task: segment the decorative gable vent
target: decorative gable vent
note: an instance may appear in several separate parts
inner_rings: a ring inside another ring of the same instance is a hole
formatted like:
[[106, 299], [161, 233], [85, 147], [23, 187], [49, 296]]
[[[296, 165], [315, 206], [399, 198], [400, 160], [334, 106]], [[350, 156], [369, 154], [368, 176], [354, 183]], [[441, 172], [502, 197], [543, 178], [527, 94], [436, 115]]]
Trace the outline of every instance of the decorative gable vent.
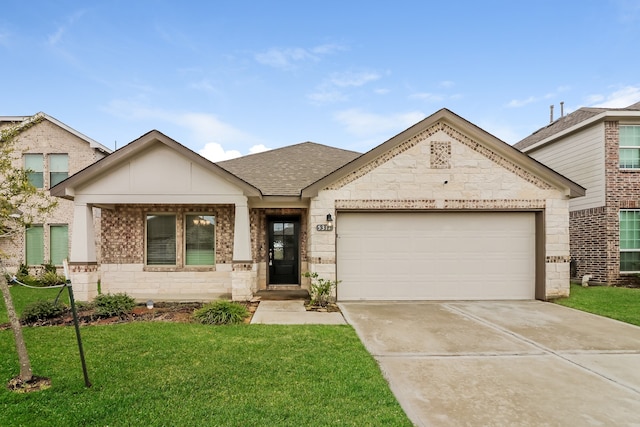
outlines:
[[449, 169], [451, 166], [451, 143], [448, 141], [432, 141], [430, 147], [430, 165], [432, 169]]

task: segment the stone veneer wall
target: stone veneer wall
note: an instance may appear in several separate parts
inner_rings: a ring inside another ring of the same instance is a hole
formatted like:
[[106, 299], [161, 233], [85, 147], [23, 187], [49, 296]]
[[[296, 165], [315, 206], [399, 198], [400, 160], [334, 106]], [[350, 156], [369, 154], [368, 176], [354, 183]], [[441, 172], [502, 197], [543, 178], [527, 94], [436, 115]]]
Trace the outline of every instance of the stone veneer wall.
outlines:
[[[13, 163], [15, 167], [23, 168], [24, 164], [23, 157], [24, 153], [44, 154], [44, 188], [48, 189], [50, 184], [49, 177], [48, 154], [68, 154], [69, 168], [69, 175], [76, 173], [103, 157], [102, 153], [90, 147], [88, 143], [45, 119], [39, 123], [21, 133], [15, 140], [15, 149]], [[68, 225], [69, 235], [69, 244], [71, 244], [73, 229], [73, 202], [65, 199], [54, 198], [58, 204], [56, 208], [45, 217], [36, 217], [33, 224], [43, 225], [45, 262], [48, 261], [49, 247], [49, 225]], [[24, 260], [25, 253], [24, 240], [24, 233], [19, 233], [13, 238], [11, 243], [0, 242], [4, 251], [10, 254], [10, 258], [4, 264], [12, 270], [16, 269]], [[96, 252], [99, 257], [100, 220], [98, 208], [94, 212], [94, 220], [96, 227]]]
[[568, 200], [563, 193], [508, 159], [493, 152], [484, 145], [473, 140], [445, 123], [436, 123], [323, 190], [311, 200], [309, 232], [309, 269], [329, 279], [336, 279], [335, 232], [315, 232], [316, 225], [324, 222], [327, 214], [342, 210], [442, 211], [455, 210], [544, 211], [545, 253], [544, 259], [545, 279], [545, 296], [549, 298], [568, 295], [570, 266]]
[[[251, 280], [253, 266], [233, 265], [233, 249], [235, 210], [233, 205], [118, 205], [112, 210], [103, 210], [101, 279], [102, 291], [111, 293], [124, 292], [140, 300], [154, 298], [165, 301], [176, 300], [209, 300], [232, 297], [232, 279], [236, 281], [238, 286], [244, 286], [244, 281]], [[216, 216], [216, 265], [212, 267], [184, 267], [183, 262], [183, 249], [179, 244], [177, 254], [177, 267], [148, 267], [144, 265], [145, 218], [147, 213], [175, 213], [178, 219], [177, 240], [182, 241], [183, 231], [181, 218], [188, 213], [209, 213]], [[239, 272], [234, 277], [234, 271]]]

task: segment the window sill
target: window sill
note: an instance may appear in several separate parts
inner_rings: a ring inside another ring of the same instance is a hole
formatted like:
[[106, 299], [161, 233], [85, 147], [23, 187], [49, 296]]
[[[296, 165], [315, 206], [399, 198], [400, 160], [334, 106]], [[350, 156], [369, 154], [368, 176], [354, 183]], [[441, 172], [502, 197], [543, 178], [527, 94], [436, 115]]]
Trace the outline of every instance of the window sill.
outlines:
[[216, 271], [216, 266], [144, 266], [142, 271], [149, 272], [203, 272]]

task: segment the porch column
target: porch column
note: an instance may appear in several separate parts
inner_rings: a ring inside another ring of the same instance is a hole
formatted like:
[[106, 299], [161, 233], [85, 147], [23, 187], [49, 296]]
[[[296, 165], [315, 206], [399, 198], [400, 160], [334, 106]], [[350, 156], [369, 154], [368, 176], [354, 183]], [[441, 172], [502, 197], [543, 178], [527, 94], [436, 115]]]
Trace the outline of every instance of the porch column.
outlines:
[[233, 254], [233, 269], [231, 277], [232, 281], [232, 300], [237, 301], [246, 301], [252, 298], [257, 285], [257, 269], [252, 260], [249, 210], [247, 200], [245, 196], [243, 199], [235, 203], [234, 243]]
[[70, 277], [73, 288], [75, 299], [79, 301], [91, 301], [97, 294], [97, 284], [100, 277], [96, 256], [94, 223], [93, 218], [92, 206], [82, 203], [78, 203], [74, 205], [74, 211], [71, 244], [71, 249], [69, 263]]
[[249, 210], [247, 200], [245, 197], [244, 200], [235, 203], [234, 243], [233, 252], [233, 262], [252, 262], [251, 247], [250, 227]]
[[74, 211], [70, 260], [71, 263], [96, 263], [95, 237], [92, 208], [89, 204], [74, 204]]

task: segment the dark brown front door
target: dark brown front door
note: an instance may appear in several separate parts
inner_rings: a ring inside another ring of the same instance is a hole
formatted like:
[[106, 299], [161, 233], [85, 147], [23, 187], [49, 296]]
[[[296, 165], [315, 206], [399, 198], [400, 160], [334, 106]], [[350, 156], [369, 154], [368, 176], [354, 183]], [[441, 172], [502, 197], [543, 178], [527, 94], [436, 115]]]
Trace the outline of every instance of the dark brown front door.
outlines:
[[299, 231], [300, 223], [298, 219], [269, 219], [269, 284], [299, 284]]

